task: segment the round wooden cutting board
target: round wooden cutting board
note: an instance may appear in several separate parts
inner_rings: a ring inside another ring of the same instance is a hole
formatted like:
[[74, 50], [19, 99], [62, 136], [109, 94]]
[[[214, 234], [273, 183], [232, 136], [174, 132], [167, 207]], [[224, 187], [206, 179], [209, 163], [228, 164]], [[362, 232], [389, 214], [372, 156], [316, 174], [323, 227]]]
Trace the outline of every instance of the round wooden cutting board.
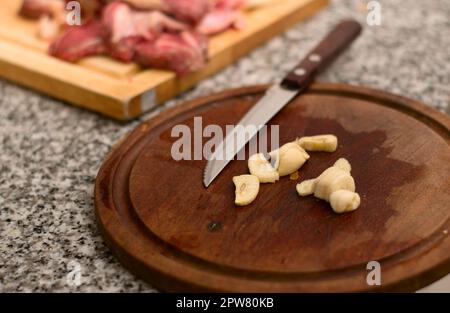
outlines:
[[[274, 184], [262, 184], [257, 199], [250, 205], [241, 208], [234, 205], [233, 176], [248, 173], [246, 161], [232, 161], [207, 189], [203, 186], [202, 176], [206, 161], [175, 161], [171, 156], [172, 144], [178, 139], [171, 136], [172, 126], [183, 124], [193, 129], [195, 116], [202, 117], [203, 128], [210, 124], [234, 125], [263, 94], [265, 86], [241, 88], [198, 99], [173, 108], [142, 124], [115, 147], [100, 170], [96, 181], [95, 202], [100, 227], [108, 245], [126, 267], [156, 287], [166, 291], [296, 292], [334, 292], [396, 290], [414, 290], [448, 273], [450, 269], [450, 118], [415, 101], [373, 90], [340, 84], [319, 83], [294, 100], [272, 119], [271, 124], [279, 125], [280, 145], [299, 136], [332, 133], [339, 138], [339, 146], [335, 153], [311, 152], [311, 159], [300, 169], [297, 181], [286, 177]], [[339, 215], [334, 213], [328, 204], [313, 197], [298, 197], [294, 186], [302, 180], [315, 177], [342, 156], [350, 161], [357, 191], [361, 196], [361, 206], [356, 212]], [[366, 266], [372, 260], [381, 264], [381, 286], [369, 286], [366, 279], [370, 271]]]

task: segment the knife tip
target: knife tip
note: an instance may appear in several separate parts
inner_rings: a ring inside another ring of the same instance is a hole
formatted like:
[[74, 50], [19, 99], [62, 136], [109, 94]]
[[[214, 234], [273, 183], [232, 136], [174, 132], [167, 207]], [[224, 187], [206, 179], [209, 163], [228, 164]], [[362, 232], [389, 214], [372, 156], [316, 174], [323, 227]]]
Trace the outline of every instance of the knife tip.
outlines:
[[203, 183], [205, 188], [206, 188], [211, 184], [211, 180], [209, 176], [210, 176], [210, 166], [209, 161], [203, 172]]

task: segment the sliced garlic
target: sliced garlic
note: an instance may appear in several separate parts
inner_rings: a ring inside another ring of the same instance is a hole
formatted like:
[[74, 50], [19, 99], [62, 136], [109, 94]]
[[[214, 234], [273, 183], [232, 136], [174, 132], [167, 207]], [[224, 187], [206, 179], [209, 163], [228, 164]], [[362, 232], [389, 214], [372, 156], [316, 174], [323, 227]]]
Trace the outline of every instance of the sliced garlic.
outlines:
[[239, 206], [244, 206], [249, 204], [255, 200], [259, 191], [259, 187], [260, 183], [258, 177], [251, 175], [241, 175], [233, 177], [233, 182], [235, 185], [235, 204]]
[[251, 156], [248, 161], [248, 166], [250, 173], [258, 178], [260, 183], [272, 183], [279, 180], [279, 175], [275, 168], [271, 164], [265, 157], [262, 153], [258, 153]]
[[308, 151], [318, 151], [333, 152], [337, 150], [338, 140], [336, 136], [328, 134], [325, 135], [307, 136], [298, 139], [298, 144], [304, 149]]

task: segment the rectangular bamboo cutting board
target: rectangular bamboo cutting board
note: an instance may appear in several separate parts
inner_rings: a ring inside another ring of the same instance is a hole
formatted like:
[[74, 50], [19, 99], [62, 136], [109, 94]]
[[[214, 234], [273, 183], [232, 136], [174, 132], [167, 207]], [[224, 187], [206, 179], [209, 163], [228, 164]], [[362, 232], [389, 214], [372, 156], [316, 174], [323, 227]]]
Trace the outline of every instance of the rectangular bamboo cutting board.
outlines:
[[46, 53], [48, 44], [38, 39], [36, 35], [36, 22], [27, 20], [16, 15], [22, 0], [10, 0], [0, 3], [0, 76], [4, 78], [82, 107], [122, 120], [131, 119], [193, 86], [201, 80], [219, 71], [270, 38], [280, 33], [301, 20], [309, 17], [328, 4], [329, 0], [281, 0], [262, 8], [247, 12], [247, 27], [242, 30], [230, 30], [211, 38], [209, 49], [209, 62], [201, 71], [179, 78], [173, 72], [151, 69], [142, 69], [135, 64], [124, 64], [102, 56], [89, 57], [73, 64], [53, 58]]

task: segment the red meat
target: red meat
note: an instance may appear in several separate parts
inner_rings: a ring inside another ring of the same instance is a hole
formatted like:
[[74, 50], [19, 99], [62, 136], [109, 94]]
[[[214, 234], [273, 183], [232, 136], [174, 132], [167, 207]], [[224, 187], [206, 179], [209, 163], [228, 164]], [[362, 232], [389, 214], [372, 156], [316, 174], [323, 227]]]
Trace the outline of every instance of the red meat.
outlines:
[[102, 23], [99, 21], [92, 21], [84, 25], [68, 27], [66, 31], [51, 44], [49, 48], [49, 54], [56, 57], [72, 62], [76, 61], [86, 56], [101, 54], [107, 51], [104, 40], [104, 31]]
[[150, 42], [144, 42], [137, 45], [135, 60], [140, 64], [147, 67], [152, 67], [166, 69], [175, 71], [177, 74], [182, 75], [201, 69], [205, 64], [207, 56], [207, 42], [206, 37], [187, 31], [177, 34], [166, 33], [161, 35], [156, 41]]
[[133, 59], [135, 47], [138, 43], [145, 41], [154, 41], [163, 31], [178, 31], [185, 30], [187, 26], [169, 17], [158, 11], [137, 11], [130, 8], [127, 4], [119, 2], [113, 2], [104, 9], [103, 18], [103, 24], [108, 35], [108, 48], [111, 55], [120, 60], [127, 62]]

